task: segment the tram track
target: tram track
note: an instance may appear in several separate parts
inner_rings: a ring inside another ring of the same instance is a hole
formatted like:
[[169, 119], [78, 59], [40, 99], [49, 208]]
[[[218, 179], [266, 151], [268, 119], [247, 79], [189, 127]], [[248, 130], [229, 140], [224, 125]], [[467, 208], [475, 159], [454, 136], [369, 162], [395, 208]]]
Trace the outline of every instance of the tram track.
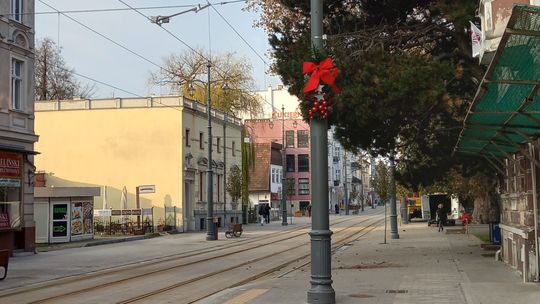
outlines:
[[[227, 277], [226, 273], [236, 271], [245, 266], [257, 263], [268, 258], [267, 256], [262, 256], [245, 262], [206, 274], [202, 276], [174, 284], [142, 294], [133, 298], [117, 302], [121, 304], [136, 303], [146, 303], [163, 302], [159, 300], [151, 299], [154, 297], [181, 287], [189, 289], [191, 285], [210, 286], [203, 281], [210, 279], [215, 282], [220, 280], [215, 278], [216, 276]], [[181, 303], [194, 303], [226, 289], [243, 285], [252, 281], [263, 278], [297, 261], [305, 259], [310, 256], [310, 252], [306, 254], [303, 253], [271, 267], [266, 270], [249, 276], [237, 282], [220, 287], [199, 297]], [[359, 238], [375, 229], [383, 220], [377, 219], [362, 229], [347, 234], [339, 239], [334, 241], [332, 248], [333, 251], [342, 246], [350, 242]], [[272, 254], [275, 256], [294, 250], [302, 252], [304, 250], [300, 247], [307, 247], [309, 242], [292, 249], [289, 248]], [[356, 224], [334, 233], [334, 237], [338, 235], [359, 223]], [[358, 233], [365, 230], [369, 230], [358, 237]], [[311, 262], [305, 262], [302, 266], [308, 265]], [[181, 300], [188, 300], [185, 296]], [[188, 294], [180, 292], [182, 294]]]
[[[144, 278], [148, 279], [152, 276], [162, 275], [165, 272], [178, 271], [184, 267], [222, 258], [231, 255], [271, 245], [293, 239], [298, 237], [305, 236], [303, 230], [309, 227], [309, 225], [303, 225], [294, 229], [284, 231], [270, 235], [265, 239], [263, 245], [259, 239], [244, 241], [238, 241], [233, 244], [226, 246], [213, 246], [204, 250], [194, 250], [190, 253], [186, 252], [179, 254], [170, 255], [151, 259], [147, 262], [138, 261], [125, 267], [102, 271], [94, 272], [76, 276], [76, 283], [79, 287], [70, 289], [68, 285], [74, 281], [74, 277], [64, 278], [45, 282], [31, 287], [0, 294], [3, 299], [7, 300], [11, 297], [24, 294], [24, 298], [31, 303], [42, 303], [49, 302], [72, 297], [91, 292], [103, 288], [118, 285], [122, 285], [134, 280]], [[355, 218], [349, 218], [332, 223], [333, 226], [345, 223]], [[47, 290], [52, 291], [53, 296], [38, 296], [47, 293]], [[216, 273], [210, 273], [202, 277], [210, 277]], [[201, 258], [201, 257], [208, 253], [210, 256]], [[193, 283], [198, 279], [192, 279]], [[239, 247], [238, 251], [233, 249]], [[85, 285], [88, 287], [80, 288]], [[157, 266], [157, 269], [151, 269]]]

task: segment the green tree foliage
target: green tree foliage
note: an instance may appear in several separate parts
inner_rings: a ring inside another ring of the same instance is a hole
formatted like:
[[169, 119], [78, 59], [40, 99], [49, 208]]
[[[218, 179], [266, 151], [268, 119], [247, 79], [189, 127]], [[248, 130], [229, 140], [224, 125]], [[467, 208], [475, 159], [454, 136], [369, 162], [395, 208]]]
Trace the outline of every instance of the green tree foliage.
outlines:
[[[336, 126], [336, 136], [346, 149], [357, 151], [362, 148], [375, 155], [389, 155], [396, 152], [398, 166], [397, 179], [408, 188], [415, 190], [443, 179], [449, 169], [461, 163], [462, 159], [451, 157], [468, 105], [475, 93], [478, 81], [484, 72], [471, 56], [470, 39], [466, 30], [469, 20], [473, 20], [477, 2], [465, 0], [326, 0], [324, 4], [324, 32], [329, 36], [325, 43], [325, 52], [333, 56], [335, 64], [341, 71], [337, 84], [342, 90], [329, 121]], [[292, 94], [302, 97], [302, 90], [306, 80], [301, 73], [302, 62], [313, 59], [310, 40], [310, 2], [286, 0], [250, 0], [249, 9], [261, 10], [263, 16], [258, 24], [268, 31], [275, 63], [272, 68], [282, 79]]]
[[227, 183], [226, 188], [227, 191], [231, 197], [232, 202], [236, 204], [241, 197], [242, 197], [243, 183], [242, 178], [242, 174], [241, 170], [237, 166], [233, 166], [229, 171], [227, 179]]
[[[254, 87], [254, 81], [252, 77], [252, 65], [244, 58], [239, 58], [232, 52], [207, 57], [211, 58], [211, 81], [212, 107], [228, 113], [232, 113], [237, 116], [244, 114], [250, 114], [254, 115], [262, 111], [262, 100], [250, 92]], [[155, 85], [164, 85], [169, 87], [172, 91], [204, 103], [208, 101], [207, 72], [208, 61], [199, 55], [204, 51], [185, 50], [177, 54], [172, 54], [164, 59], [164, 69], [151, 74], [150, 82]]]
[[241, 190], [242, 205], [244, 210], [247, 210], [247, 206], [249, 205], [249, 194], [250, 170], [253, 170], [255, 162], [255, 154], [254, 145], [251, 144], [250, 139], [247, 132], [245, 128], [244, 128], [241, 135], [242, 139], [241, 147], [242, 157], [242, 192]]
[[374, 190], [385, 204], [387, 203], [390, 198], [391, 194], [391, 181], [392, 183], [391, 171], [388, 165], [382, 161], [376, 163], [375, 173], [372, 177], [371, 183], [373, 186]]

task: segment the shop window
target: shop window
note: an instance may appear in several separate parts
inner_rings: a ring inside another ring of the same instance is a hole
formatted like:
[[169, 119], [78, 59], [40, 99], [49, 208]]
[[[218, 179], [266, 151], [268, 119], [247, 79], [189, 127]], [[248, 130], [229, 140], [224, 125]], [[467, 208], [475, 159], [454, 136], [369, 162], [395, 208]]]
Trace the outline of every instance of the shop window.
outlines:
[[0, 230], [2, 229], [19, 228], [21, 224], [21, 216], [20, 187], [0, 187]]

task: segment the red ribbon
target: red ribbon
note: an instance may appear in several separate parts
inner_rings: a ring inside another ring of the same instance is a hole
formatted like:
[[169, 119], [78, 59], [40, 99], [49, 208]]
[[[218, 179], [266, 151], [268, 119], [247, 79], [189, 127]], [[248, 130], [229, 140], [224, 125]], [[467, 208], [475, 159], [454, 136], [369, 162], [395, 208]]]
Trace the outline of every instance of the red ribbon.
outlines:
[[329, 86], [337, 96], [340, 92], [339, 88], [335, 84], [335, 80], [339, 74], [339, 69], [333, 65], [333, 61], [330, 57], [322, 60], [318, 66], [312, 62], [303, 62], [303, 74], [311, 74], [310, 78], [304, 89], [304, 94], [315, 90], [318, 88], [320, 81], [321, 81]]

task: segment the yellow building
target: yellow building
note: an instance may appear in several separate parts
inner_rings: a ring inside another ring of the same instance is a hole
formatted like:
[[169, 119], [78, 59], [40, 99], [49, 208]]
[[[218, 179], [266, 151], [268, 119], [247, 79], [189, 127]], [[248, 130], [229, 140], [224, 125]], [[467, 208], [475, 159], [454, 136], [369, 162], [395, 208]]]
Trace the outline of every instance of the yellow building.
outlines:
[[[47, 187], [100, 186], [104, 191], [95, 200], [95, 208], [136, 209], [136, 187], [143, 185], [155, 185], [155, 193], [140, 193], [140, 208], [154, 208], [154, 226], [165, 221], [165, 207], [176, 206], [179, 213], [175, 223], [185, 231], [205, 229], [207, 190], [208, 123], [205, 105], [178, 96], [124, 99], [76, 100], [35, 102], [35, 132], [41, 137], [35, 148], [40, 152], [35, 161], [37, 169], [47, 173]], [[241, 220], [241, 211], [232, 208], [230, 198], [225, 190], [226, 174], [232, 166], [241, 167], [241, 121], [218, 111], [212, 111], [214, 191], [214, 215], [219, 218], [221, 223]], [[127, 199], [121, 199], [124, 186], [127, 190]]]

